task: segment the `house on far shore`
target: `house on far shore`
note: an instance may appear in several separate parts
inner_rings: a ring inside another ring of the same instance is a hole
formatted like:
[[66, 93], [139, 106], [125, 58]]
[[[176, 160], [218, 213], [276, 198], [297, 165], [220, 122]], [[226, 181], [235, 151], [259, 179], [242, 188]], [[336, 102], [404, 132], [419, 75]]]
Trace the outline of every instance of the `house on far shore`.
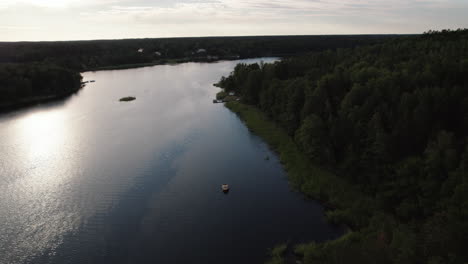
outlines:
[[155, 54], [153, 55], [160, 56], [163, 54], [161, 52], [157, 51], [153, 53]]
[[206, 53], [206, 49], [201, 48], [197, 50], [196, 53]]
[[236, 93], [232, 91], [230, 92], [229, 93], [230, 96], [234, 96], [235, 94]]
[[138, 53], [142, 53], [144, 50], [145, 49], [141, 48], [137, 50]]

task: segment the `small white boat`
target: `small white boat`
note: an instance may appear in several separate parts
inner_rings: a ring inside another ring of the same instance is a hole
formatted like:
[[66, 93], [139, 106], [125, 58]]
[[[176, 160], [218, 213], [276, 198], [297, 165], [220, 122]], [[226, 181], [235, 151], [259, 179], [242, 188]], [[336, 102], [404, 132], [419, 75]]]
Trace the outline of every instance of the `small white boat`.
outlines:
[[229, 191], [229, 185], [227, 184], [222, 184], [221, 188], [222, 186], [222, 191], [226, 193], [227, 192]]

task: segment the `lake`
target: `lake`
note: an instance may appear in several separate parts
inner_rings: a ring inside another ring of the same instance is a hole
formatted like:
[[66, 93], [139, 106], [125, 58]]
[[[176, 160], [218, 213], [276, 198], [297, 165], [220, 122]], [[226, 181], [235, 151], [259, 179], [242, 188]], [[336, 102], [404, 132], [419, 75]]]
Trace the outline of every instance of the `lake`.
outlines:
[[[83, 80], [94, 80], [76, 94], [64, 100], [31, 107], [0, 115], [0, 263], [113, 263], [261, 263], [266, 260], [269, 248], [286, 241], [296, 242], [321, 241], [338, 237], [342, 233], [339, 228], [325, 223], [323, 207], [313, 201], [305, 200], [301, 194], [292, 191], [288, 185], [286, 174], [277, 157], [260, 138], [250, 133], [240, 119], [221, 104], [211, 103], [219, 89], [211, 85], [233, 70], [237, 63], [272, 62], [274, 57], [239, 61], [224, 61], [213, 63], [189, 63], [122, 70], [90, 72], [83, 73]], [[232, 189], [225, 195], [221, 190], [222, 183], [228, 183]], [[136, 96], [136, 101], [118, 102], [124, 96]]]

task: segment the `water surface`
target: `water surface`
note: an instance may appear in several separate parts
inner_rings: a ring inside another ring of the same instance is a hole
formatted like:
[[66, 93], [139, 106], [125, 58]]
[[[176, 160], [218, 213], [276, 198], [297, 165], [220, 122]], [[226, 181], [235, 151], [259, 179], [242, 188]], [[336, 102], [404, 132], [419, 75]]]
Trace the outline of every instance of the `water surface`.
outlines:
[[[338, 229], [325, 223], [321, 206], [314, 202], [304, 200], [301, 195], [289, 189], [285, 173], [276, 157], [261, 139], [250, 133], [237, 116], [219, 104], [211, 103], [218, 89], [212, 86], [222, 76], [230, 73], [238, 61], [211, 63], [190, 63], [111, 71], [87, 72], [83, 74], [85, 80], [97, 80], [66, 100], [37, 106], [0, 115], [0, 263], [198, 263], [260, 263], [265, 260], [267, 249], [285, 241], [320, 241], [337, 237], [340, 233]], [[220, 185], [227, 182], [232, 188], [228, 195], [221, 193]], [[136, 96], [136, 101], [119, 103], [119, 97]]]

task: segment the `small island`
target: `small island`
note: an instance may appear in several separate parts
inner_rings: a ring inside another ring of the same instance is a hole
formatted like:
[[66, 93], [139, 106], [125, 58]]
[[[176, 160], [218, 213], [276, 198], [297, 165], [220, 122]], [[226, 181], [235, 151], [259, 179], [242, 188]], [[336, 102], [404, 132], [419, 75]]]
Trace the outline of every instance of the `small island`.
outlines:
[[137, 98], [130, 96], [126, 96], [128, 97], [124, 97], [119, 100], [119, 101], [124, 102], [132, 101], [136, 99]]

